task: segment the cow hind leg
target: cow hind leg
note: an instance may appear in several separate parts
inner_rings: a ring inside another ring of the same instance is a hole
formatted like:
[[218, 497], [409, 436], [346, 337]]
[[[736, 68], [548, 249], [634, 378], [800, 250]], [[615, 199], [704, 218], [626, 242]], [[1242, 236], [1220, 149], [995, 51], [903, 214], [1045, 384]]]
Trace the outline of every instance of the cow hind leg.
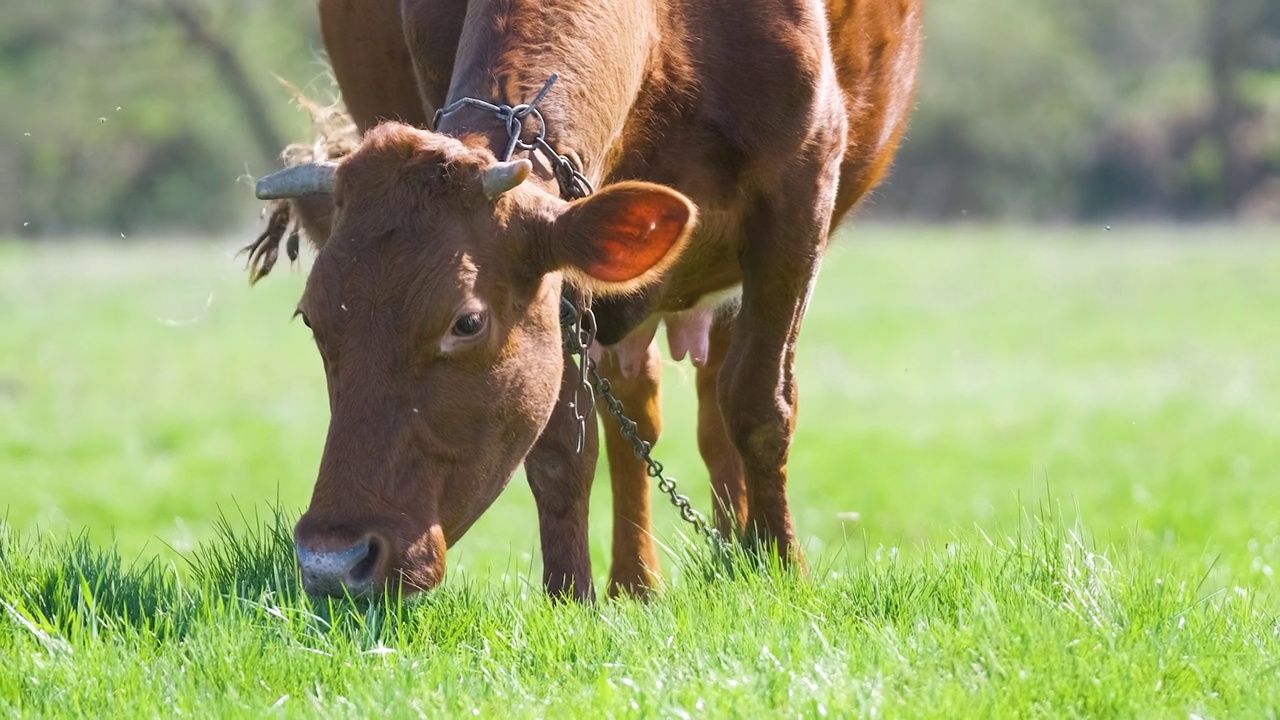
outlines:
[[554, 598], [569, 598], [590, 603], [595, 599], [588, 540], [588, 516], [590, 491], [598, 457], [598, 426], [589, 419], [581, 452], [577, 451], [579, 427], [572, 405], [579, 375], [571, 359], [567, 354], [560, 397], [545, 429], [525, 459], [525, 470], [537, 506], [543, 563], [543, 583], [548, 594]]
[[698, 403], [698, 441], [699, 449], [710, 476], [713, 495], [715, 525], [724, 538], [734, 537], [746, 529], [748, 510], [747, 488], [741, 458], [729, 435], [722, 411], [718, 393], [720, 374], [727, 354], [734, 323], [734, 315], [724, 315], [717, 318], [711, 329], [708, 357], [706, 363], [697, 369], [696, 379]]
[[[613, 541], [609, 596], [629, 595], [636, 597], [646, 597], [660, 585], [658, 553], [651, 526], [650, 481], [644, 461], [636, 456], [633, 444], [622, 435], [619, 421], [608, 413], [606, 405], [598, 400], [597, 409], [602, 420], [613, 495]], [[661, 371], [661, 360], [656, 342], [650, 342], [641, 365], [632, 378], [624, 375], [616, 353], [606, 352], [598, 365], [601, 375], [609, 381], [613, 394], [622, 404], [628, 417], [636, 424], [635, 431], [640, 439], [653, 445], [657, 443], [661, 430], [661, 412], [659, 390]]]

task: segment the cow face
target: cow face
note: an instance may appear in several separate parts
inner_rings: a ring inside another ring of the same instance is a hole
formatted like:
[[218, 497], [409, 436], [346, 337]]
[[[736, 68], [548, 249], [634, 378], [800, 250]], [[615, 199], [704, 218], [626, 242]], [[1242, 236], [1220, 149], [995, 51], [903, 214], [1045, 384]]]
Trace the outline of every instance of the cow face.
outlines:
[[559, 317], [560, 288], [565, 278], [597, 295], [632, 291], [658, 277], [679, 253], [695, 220], [689, 200], [671, 190], [647, 183], [620, 183], [570, 204], [527, 182], [530, 162], [497, 163], [489, 151], [448, 137], [389, 122], [369, 132], [360, 148], [304, 192], [333, 191], [335, 210], [331, 234], [319, 251], [297, 311], [313, 332], [327, 378], [331, 420], [311, 504], [295, 529], [297, 553], [307, 591], [319, 594], [366, 594], [394, 586], [407, 592], [434, 587], [445, 574], [445, 552], [497, 497], [546, 425], [558, 397], [564, 364]]

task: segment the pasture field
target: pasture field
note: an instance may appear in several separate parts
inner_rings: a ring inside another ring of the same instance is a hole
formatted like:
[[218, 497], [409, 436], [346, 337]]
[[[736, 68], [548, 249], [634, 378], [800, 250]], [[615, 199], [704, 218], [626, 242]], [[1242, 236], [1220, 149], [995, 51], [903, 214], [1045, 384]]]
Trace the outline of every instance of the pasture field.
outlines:
[[[304, 275], [283, 266], [253, 290], [231, 254], [237, 242], [0, 244], [0, 654], [0, 712], [16, 716], [565, 716], [1128, 716], [1275, 717], [1280, 702], [1280, 317], [1280, 250], [1275, 228], [854, 228], [843, 231], [829, 253], [799, 346], [800, 424], [791, 462], [793, 509], [813, 567], [807, 580], [736, 557], [728, 569], [697, 558], [664, 557], [668, 588], [652, 603], [604, 602], [593, 608], [555, 606], [541, 599], [533, 498], [520, 477], [450, 554], [445, 586], [417, 601], [370, 606], [312, 602], [299, 595], [291, 567], [290, 524], [306, 503], [326, 429], [327, 405], [320, 362], [303, 324], [289, 321]], [[665, 380], [666, 430], [656, 452], [702, 509], [710, 502], [695, 443], [691, 367], [670, 363]], [[602, 474], [593, 503], [592, 549], [603, 584], [610, 536], [608, 482]], [[675, 513], [655, 493], [657, 533], [678, 557], [688, 554]]]

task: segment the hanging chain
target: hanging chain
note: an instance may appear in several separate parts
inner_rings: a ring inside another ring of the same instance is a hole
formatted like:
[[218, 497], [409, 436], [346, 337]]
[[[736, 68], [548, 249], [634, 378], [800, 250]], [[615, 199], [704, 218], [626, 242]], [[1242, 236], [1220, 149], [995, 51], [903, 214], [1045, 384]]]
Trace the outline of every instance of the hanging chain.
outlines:
[[578, 372], [571, 404], [578, 428], [576, 452], [582, 452], [586, 434], [586, 423], [589, 418], [594, 422], [595, 407], [594, 392], [589, 377], [594, 370], [594, 361], [590, 358], [589, 350], [593, 343], [596, 330], [594, 315], [591, 311], [587, 302], [575, 302], [566, 294], [562, 294], [560, 317], [565, 349], [572, 355], [578, 356], [577, 368]]
[[[663, 465], [651, 456], [652, 444], [639, 437], [637, 424], [625, 415], [623, 404], [613, 393], [609, 381], [600, 375], [590, 351], [595, 339], [596, 325], [588, 297], [573, 298], [567, 290], [562, 294], [560, 316], [564, 346], [569, 354], [577, 358], [577, 376], [571, 404], [578, 427], [577, 451], [581, 452], [585, 441], [587, 421], [594, 421], [596, 392], [602, 397], [610, 414], [617, 419], [622, 436], [632, 444], [635, 455], [645, 463], [647, 475], [657, 481], [658, 489], [668, 495], [684, 521], [689, 523], [719, 551], [728, 550], [729, 543], [701, 512], [692, 507], [690, 499], [678, 491], [676, 479], [665, 475]], [[546, 140], [546, 123], [537, 108], [559, 76], [554, 73], [531, 102], [514, 105], [489, 103], [475, 98], [464, 97], [437, 111], [433, 120], [433, 130], [444, 117], [464, 107], [470, 107], [489, 112], [505, 123], [509, 140], [501, 160], [508, 161], [516, 150], [543, 153], [552, 164], [562, 198], [570, 201], [587, 197], [595, 191], [593, 185], [568, 157], [555, 151]], [[523, 138], [525, 120], [530, 117], [537, 121], [537, 134], [527, 141]]]
[[[669, 496], [671, 504], [677, 508], [682, 518], [694, 527], [695, 531], [706, 538], [718, 552], [729, 549], [729, 544], [717, 529], [707, 520], [706, 516], [693, 507], [689, 498], [678, 491], [676, 478], [665, 476], [664, 466], [651, 456], [652, 444], [639, 437], [637, 423], [625, 415], [623, 404], [613, 393], [610, 382], [599, 374], [595, 361], [590, 357], [589, 350], [595, 331], [594, 317], [589, 307], [579, 308], [568, 296], [561, 296], [561, 317], [565, 348], [570, 354], [579, 358], [579, 385], [575, 389], [575, 411], [580, 423], [580, 432], [585, 433], [585, 416], [579, 403], [579, 391], [585, 389], [591, 405], [587, 412], [594, 412], [594, 397], [592, 385], [604, 401], [607, 411], [618, 420], [621, 435], [632, 444], [635, 455], [645, 463], [647, 475], [655, 480], [660, 491]], [[581, 447], [583, 434], [578, 440]]]

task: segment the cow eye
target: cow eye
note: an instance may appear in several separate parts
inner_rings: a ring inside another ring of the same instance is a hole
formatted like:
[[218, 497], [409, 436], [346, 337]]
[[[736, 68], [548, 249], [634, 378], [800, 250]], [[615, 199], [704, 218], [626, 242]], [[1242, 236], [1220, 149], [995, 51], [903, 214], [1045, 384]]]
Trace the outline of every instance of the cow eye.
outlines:
[[299, 309], [295, 311], [294, 316], [300, 318], [302, 322], [307, 328], [311, 329], [312, 327], [308, 317]]
[[482, 314], [478, 312], [471, 312], [461, 316], [456, 320], [451, 332], [456, 336], [463, 337], [472, 337], [479, 333], [484, 327], [484, 318]]

